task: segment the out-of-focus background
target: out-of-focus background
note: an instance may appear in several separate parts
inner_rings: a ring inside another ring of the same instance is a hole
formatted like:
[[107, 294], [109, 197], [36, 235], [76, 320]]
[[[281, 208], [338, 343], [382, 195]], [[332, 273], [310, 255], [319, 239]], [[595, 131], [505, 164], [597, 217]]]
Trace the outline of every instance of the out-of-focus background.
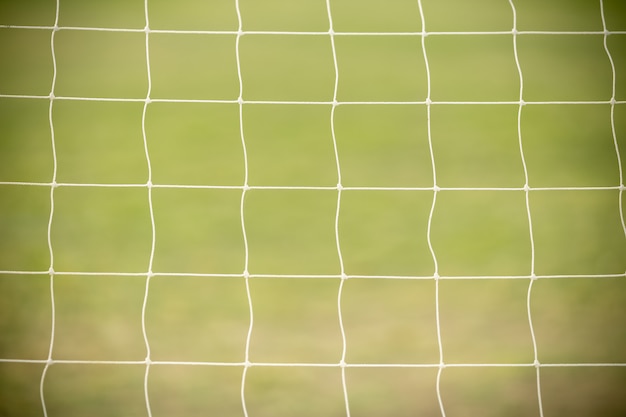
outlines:
[[[0, 359], [46, 359], [51, 341], [51, 289], [48, 268], [54, 267], [55, 326], [53, 360], [142, 361], [146, 356], [141, 315], [153, 240], [147, 187], [61, 186], [55, 189], [49, 251], [50, 186], [22, 184], [52, 182], [54, 163], [49, 113], [53, 74], [51, 36], [57, 7], [54, 0], [2, 0], [0, 12], [0, 271]], [[575, 190], [531, 190], [529, 198], [535, 254], [530, 306], [540, 364], [626, 363], [626, 239], [620, 216], [619, 189], [581, 189], [621, 185], [614, 135], [626, 168], [626, 8], [620, 0], [603, 1], [606, 29], [614, 32], [605, 41], [616, 68], [614, 74], [605, 49], [600, 1], [515, 1], [518, 31], [565, 31], [579, 34], [519, 34], [516, 44], [523, 77], [523, 99], [528, 102], [610, 101], [615, 77], [614, 131], [610, 104], [528, 104], [522, 109], [520, 126], [530, 188], [583, 187]], [[57, 72], [51, 113], [58, 184], [145, 184], [149, 177], [142, 132], [144, 125], [154, 184], [242, 186], [245, 168], [237, 103], [152, 102], [141, 119], [148, 86], [145, 32], [67, 30], [71, 27], [143, 29], [146, 25], [143, 0], [61, 1], [54, 45]], [[249, 322], [248, 298], [243, 277], [178, 276], [183, 273], [242, 275], [245, 263], [239, 189], [152, 189], [156, 240], [145, 322], [153, 361], [243, 362]], [[531, 243], [524, 191], [439, 191], [429, 231], [440, 274], [438, 301], [443, 357], [446, 364], [530, 364], [535, 360], [526, 305], [530, 279], [448, 279], [452, 277], [524, 277], [532, 272]], [[289, 278], [293, 275], [338, 275], [341, 271], [335, 239], [336, 190], [254, 189], [247, 191], [243, 207], [251, 274], [272, 274], [286, 277], [249, 279], [254, 318], [249, 354], [250, 362], [339, 364], [342, 351], [338, 304], [339, 278]], [[242, 115], [250, 186], [335, 186], [338, 182], [331, 128], [335, 131], [343, 187], [433, 187], [425, 104], [339, 104], [331, 121], [331, 104], [265, 104], [245, 102]], [[418, 1], [330, 0], [339, 75], [338, 102], [421, 102], [427, 98], [427, 75], [420, 36], [361, 36], [342, 33], [422, 32]], [[349, 278], [344, 284], [341, 301], [348, 364], [439, 364], [434, 279]], [[337, 229], [347, 275], [430, 277], [436, 272], [426, 236], [433, 191], [343, 190]], [[525, 180], [518, 138], [517, 104], [432, 104], [430, 121], [437, 185], [446, 188], [523, 188]], [[327, 34], [275, 35], [245, 33], [238, 42], [244, 101], [332, 102], [335, 78], [331, 40]], [[433, 102], [516, 102], [520, 87], [511, 35], [432, 35], [425, 38]], [[151, 99], [236, 100], [239, 95], [235, 34], [150, 33]], [[144, 365], [56, 364], [48, 369], [43, 388], [48, 416], [145, 416]], [[251, 367], [246, 375], [245, 398], [249, 416], [346, 416], [340, 367]], [[445, 367], [439, 384], [446, 416], [539, 416], [535, 367]], [[150, 370], [148, 395], [153, 416], [242, 416], [241, 392], [242, 366], [153, 365]], [[350, 367], [345, 373], [352, 417], [440, 415], [436, 392], [436, 367]], [[624, 416], [626, 367], [541, 367], [541, 397], [545, 416]], [[326, 32], [330, 27], [325, 0], [239, 0], [243, 31]], [[510, 32], [514, 14], [508, 1], [422, 1], [427, 32]], [[150, 30], [237, 31], [235, 0], [149, 0], [147, 6]], [[44, 363], [0, 362], [0, 416], [43, 416], [39, 392]], [[72, 98], [135, 99], [139, 101], [67, 99]]]

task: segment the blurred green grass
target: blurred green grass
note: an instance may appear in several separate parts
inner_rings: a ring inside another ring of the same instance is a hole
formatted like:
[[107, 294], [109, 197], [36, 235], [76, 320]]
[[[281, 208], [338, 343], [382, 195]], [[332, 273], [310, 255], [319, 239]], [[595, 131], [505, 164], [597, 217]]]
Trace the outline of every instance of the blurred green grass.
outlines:
[[[152, 360], [243, 362], [249, 315], [244, 278], [176, 277], [177, 273], [242, 274], [245, 264], [239, 190], [155, 188], [152, 195], [156, 232], [153, 271], [175, 275], [152, 277], [145, 313]], [[147, 272], [152, 238], [147, 188], [59, 187], [55, 191], [51, 238], [56, 271]], [[438, 195], [430, 233], [440, 275], [446, 276], [529, 275], [532, 267], [529, 228], [523, 191], [442, 191]], [[531, 309], [540, 363], [626, 362], [626, 281], [623, 277], [542, 279], [533, 283]], [[349, 363], [438, 363], [435, 280], [354, 279], [344, 282], [341, 306]], [[154, 184], [243, 185], [245, 171], [237, 103], [152, 103], [147, 108], [145, 126]], [[252, 190], [245, 193], [244, 214], [251, 274], [340, 274], [335, 238], [336, 190]], [[144, 276], [56, 275], [54, 285], [56, 313], [53, 359], [142, 361], [147, 354], [140, 323], [146, 281]], [[425, 106], [341, 104], [333, 118], [343, 187], [431, 187], [433, 180]], [[431, 276], [436, 269], [426, 241], [432, 191], [344, 191], [338, 221], [343, 264], [348, 275]], [[620, 220], [617, 190], [531, 191], [536, 275], [623, 274], [626, 269], [626, 242]], [[143, 184], [149, 179], [142, 134], [143, 102], [55, 100], [52, 110], [58, 183]], [[343, 351], [338, 312], [339, 279], [256, 278], [249, 281], [255, 318], [250, 347], [250, 361], [339, 363]], [[618, 186], [620, 181], [608, 105], [526, 105], [520, 124], [530, 187]], [[445, 363], [531, 363], [534, 359], [526, 306], [528, 280], [455, 280], [439, 282], [439, 310]], [[339, 180], [332, 141], [330, 104], [281, 105], [245, 103], [242, 112], [250, 185], [335, 186]], [[524, 175], [517, 135], [517, 105], [432, 105], [430, 123], [437, 184], [442, 187], [523, 187]], [[54, 37], [58, 70], [55, 96], [145, 99], [148, 83], [144, 33], [59, 30]], [[332, 101], [335, 77], [330, 37], [246, 34], [239, 40], [244, 100]], [[600, 35], [535, 35], [517, 37], [525, 101], [610, 100], [613, 74]], [[517, 101], [520, 87], [511, 36], [432, 36], [426, 38], [433, 101]], [[424, 101], [428, 88], [420, 37], [394, 36], [335, 37], [339, 74], [338, 101]], [[154, 34], [150, 35], [151, 98], [236, 100], [239, 94], [234, 35]], [[44, 388], [48, 415], [146, 415], [143, 387], [145, 366], [55, 364], [47, 372]], [[245, 395], [250, 416], [345, 416], [340, 369], [253, 367], [248, 370]], [[241, 415], [241, 366], [151, 366], [148, 391], [153, 415]], [[441, 375], [441, 393], [447, 416], [538, 415], [535, 371], [531, 368], [445, 368]], [[53, 162], [48, 100], [0, 97], [0, 182], [51, 182]], [[51, 264], [47, 234], [51, 206], [49, 187], [0, 184], [0, 271], [47, 271]], [[46, 359], [50, 343], [51, 301], [48, 275], [0, 275], [0, 359]], [[351, 411], [354, 416], [439, 414], [434, 368], [347, 368], [346, 375]], [[541, 368], [543, 415], [624, 415], [625, 368], [554, 368]], [[49, 95], [53, 71], [49, 30], [0, 28], [0, 94]], [[421, 21], [416, 1], [330, 0], [335, 32], [421, 31]], [[506, 31], [512, 28], [513, 14], [507, 1], [446, 1], [423, 1], [427, 31]], [[328, 17], [324, 1], [239, 1], [244, 31], [328, 31]], [[234, 1], [148, 1], [151, 29], [237, 31], [238, 24]], [[598, 1], [515, 2], [519, 30], [602, 31]], [[60, 0], [59, 26], [143, 29], [146, 25], [142, 1], [91, 2]], [[40, 415], [41, 364], [1, 362], [0, 367], [0, 415]], [[54, 25], [54, 1], [0, 1], [0, 25]], [[616, 100], [626, 100], [626, 34], [613, 34], [606, 40], [615, 64]], [[622, 1], [603, 1], [608, 30], [626, 30]], [[613, 112], [622, 165], [626, 166], [626, 106], [618, 103]]]

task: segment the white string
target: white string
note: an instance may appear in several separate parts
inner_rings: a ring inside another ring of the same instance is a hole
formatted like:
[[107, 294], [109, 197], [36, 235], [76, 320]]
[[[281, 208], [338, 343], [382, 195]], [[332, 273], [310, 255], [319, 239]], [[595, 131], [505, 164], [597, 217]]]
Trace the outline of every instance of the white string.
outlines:
[[418, 0], [418, 5], [421, 21], [421, 45], [424, 61], [426, 73], [427, 91], [427, 96], [425, 102], [427, 113], [427, 131], [429, 150], [431, 161], [433, 181], [433, 198], [427, 224], [427, 242], [434, 266], [434, 270], [433, 277], [435, 281], [435, 307], [436, 321], [437, 341], [439, 356], [438, 372], [436, 378], [436, 388], [437, 398], [442, 417], [446, 417], [441, 391], [441, 375], [445, 367], [442, 343], [439, 298], [439, 271], [437, 259], [432, 243], [432, 221], [436, 205], [437, 195], [441, 189], [437, 185], [436, 167], [432, 143], [431, 108], [432, 104], [431, 97], [431, 85], [430, 68], [426, 48], [425, 40], [429, 34], [426, 30], [425, 17], [421, 1], [422, 0]]
[[[520, 105], [519, 101], [418, 101], [322, 101], [256, 100], [224, 99], [184, 99], [162, 98], [151, 98], [151, 103], [192, 103], [239, 104], [242, 100], [243, 104], [276, 105], [326, 105], [330, 106], [357, 105], [470, 105]], [[526, 101], [522, 104], [529, 105], [593, 105], [626, 104], [626, 100], [584, 100], [572, 101], [554, 100], [552, 101]], [[145, 98], [98, 97], [63, 96], [55, 96], [55, 100], [82, 101], [123, 102], [138, 102], [143, 103]], [[0, 98], [16, 98], [37, 99], [48, 100], [50, 95], [0, 94]]]
[[53, 109], [55, 98], [55, 92], [57, 73], [57, 66], [55, 48], [55, 36], [57, 32], [60, 6], [58, 0], [56, 0], [55, 24], [52, 30], [50, 39], [51, 55], [53, 67], [53, 71], [50, 94], [49, 95], [49, 106], [48, 117], [51, 136], [51, 147], [53, 163], [52, 181], [49, 185], [50, 189], [50, 211], [47, 229], [47, 242], [50, 260], [48, 273], [50, 280], [51, 322], [50, 341], [48, 351], [48, 356], [40, 379], [39, 390], [41, 404], [44, 417], [48, 416], [44, 392], [45, 379], [50, 366], [53, 364], [53, 356], [56, 322], [56, 310], [54, 288], [54, 280], [55, 276], [54, 265], [54, 253], [52, 243], [51, 233], [55, 206], [55, 193], [57, 173], [57, 160], [55, 134], [53, 118]]
[[[336, 279], [340, 278], [349, 279], [382, 279], [405, 280], [431, 280], [435, 279], [434, 275], [415, 276], [409, 275], [404, 276], [400, 275], [354, 275], [346, 274], [342, 276], [341, 274], [270, 274], [200, 273], [178, 272], [152, 272], [151, 277], [161, 276], [166, 277], [188, 277], [241, 278], [248, 277], [249, 279], [268, 278], [301, 279]], [[465, 276], [449, 276], [439, 275], [435, 277], [439, 280], [497, 280], [501, 279], [506, 280], [527, 280], [534, 277], [530, 275], [487, 275]], [[83, 271], [60, 271], [54, 270], [54, 276], [146, 276], [146, 273], [140, 272], [117, 272], [105, 271], [101, 272]], [[615, 273], [613, 274], [565, 274], [535, 275], [534, 279], [549, 279], [582, 278], [600, 279], [609, 278], [619, 278], [626, 277], [626, 273]], [[0, 270], [0, 274], [29, 275], [49, 275], [49, 271], [30, 271]]]
[[612, 76], [612, 89], [610, 103], [610, 113], [611, 131], [615, 149], [619, 174], [619, 179], [620, 185], [618, 197], [618, 209], [622, 228], [626, 238], [626, 224], [623, 207], [623, 193], [626, 188], [624, 184], [624, 176], [619, 145], [617, 139], [617, 135], [615, 127], [615, 105], [618, 103], [615, 98], [616, 94], [616, 72], [613, 58], [607, 44], [608, 37], [611, 33], [607, 28], [606, 23], [603, 0], [600, 0], [600, 11], [603, 28], [604, 37], [603, 38], [603, 45], [611, 66]]
[[152, 271], [154, 259], [156, 243], [156, 228], [153, 205], [152, 190], [152, 173], [146, 129], [146, 116], [148, 107], [151, 102], [151, 89], [152, 85], [150, 64], [149, 43], [150, 33], [148, 7], [148, 0], [144, 0], [145, 27], [143, 30], [145, 33], [146, 68], [148, 85], [142, 113], [142, 134], [148, 174], [147, 184], [148, 198], [151, 227], [151, 249], [146, 277], [145, 290], [141, 314], [142, 330], [146, 351], [144, 382], [144, 391], [145, 403], [148, 417], [152, 417], [149, 395], [149, 378], [151, 363], [151, 350], [146, 327], [146, 312], [148, 301], [151, 278], [154, 276]]
[[[336, 368], [342, 366], [335, 362], [329, 363], [314, 362], [310, 363], [289, 362], [221, 362], [199, 361], [163, 361], [155, 360], [150, 362], [151, 366], [209, 366], [232, 367], [263, 367], [274, 368], [297, 367], [320, 368]], [[145, 365], [147, 361], [83, 360], [60, 359], [49, 361], [45, 359], [14, 359], [0, 358], [0, 363], [62, 364], [123, 365]], [[342, 367], [349, 368], [441, 368], [440, 363], [347, 363]], [[500, 368], [510, 367], [533, 368], [538, 366], [534, 363], [445, 363], [446, 368]], [[540, 363], [539, 368], [578, 367], [592, 368], [599, 367], [626, 367], [626, 363], [582, 363]]]
[[[586, 191], [619, 190], [623, 189], [622, 185], [604, 186], [571, 186], [549, 187], [442, 187], [435, 186], [427, 187], [381, 187], [359, 186], [277, 186], [264, 185], [262, 186], [232, 185], [199, 185], [177, 184], [156, 184], [150, 183], [150, 188], [191, 189], [211, 189], [252, 190], [323, 190], [332, 191], [336, 190], [347, 191], [435, 191], [439, 192], [448, 191], [520, 191], [528, 192], [541, 191]], [[40, 186], [45, 187], [88, 187], [92, 188], [96, 187], [109, 188], [145, 188], [148, 184], [141, 184], [87, 183], [37, 182], [0, 181], [0, 185]]]
[[249, 325], [246, 338], [244, 367], [242, 374], [240, 394], [241, 396], [242, 409], [245, 417], [248, 417], [248, 412], [245, 395], [245, 390], [248, 370], [252, 365], [250, 361], [250, 346], [254, 323], [253, 305], [250, 288], [249, 259], [249, 249], [245, 224], [244, 207], [246, 195], [247, 191], [251, 189], [248, 185], [248, 179], [249, 173], [246, 142], [244, 133], [243, 112], [243, 107], [245, 102], [243, 98], [243, 80], [241, 67], [240, 50], [240, 43], [243, 32], [242, 18], [240, 9], [239, 0], [235, 0], [235, 5], [238, 22], [238, 28], [235, 46], [235, 50], [238, 82], [239, 86], [239, 93], [237, 101], [239, 110], [239, 124], [240, 136], [242, 147], [244, 167], [244, 182], [242, 189], [240, 208], [240, 217], [244, 247], [244, 269], [243, 274], [245, 285], [249, 314]]
[[528, 223], [529, 238], [531, 253], [529, 287], [528, 285], [526, 304], [529, 327], [533, 348], [533, 353], [534, 359], [533, 364], [536, 370], [536, 381], [539, 417], [543, 417], [543, 409], [541, 385], [540, 372], [540, 364], [538, 357], [537, 343], [532, 319], [531, 308], [531, 298], [533, 285], [536, 280], [535, 269], [535, 247], [533, 233], [532, 217], [530, 207], [530, 190], [528, 172], [523, 146], [521, 126], [522, 115], [523, 109], [526, 104], [523, 99], [524, 86], [523, 79], [523, 75], [519, 59], [517, 44], [518, 31], [517, 30], [517, 15], [513, 0], [508, 0], [512, 10], [513, 20], [513, 44], [514, 56], [519, 78], [519, 105], [517, 117], [517, 128], [520, 157], [523, 167], [525, 182], [524, 187], [526, 211]]
[[343, 321], [342, 300], [344, 287], [347, 277], [345, 270], [342, 253], [339, 234], [339, 223], [342, 193], [343, 189], [340, 162], [335, 130], [335, 114], [338, 104], [337, 100], [339, 80], [339, 73], [338, 62], [335, 43], [335, 35], [331, 10], [330, 0], [326, 0], [326, 6], [329, 23], [329, 29], [328, 33], [330, 38], [335, 76], [330, 122], [331, 131], [337, 174], [337, 198], [335, 218], [335, 236], [336, 246], [340, 268], [340, 281], [337, 300], [338, 318], [342, 343], [342, 351], [339, 363], [341, 370], [341, 377], [346, 416], [350, 417], [350, 411], [348, 391], [346, 375], [346, 368], [347, 340]]
[[[328, 36], [328, 32], [314, 31], [260, 31], [206, 30], [183, 30], [161, 29], [151, 29], [151, 33], [172, 34], [195, 34], [218, 35], [236, 35], [240, 34], [263, 35], [292, 35], [315, 36]], [[424, 36], [424, 31], [416, 32], [411, 31], [395, 32], [391, 31], [385, 32], [345, 32], [339, 31], [333, 33], [337, 36]], [[606, 31], [568, 31], [529, 30], [525, 31], [518, 31], [517, 35], [604, 35]], [[426, 33], [429, 35], [442, 36], [503, 35], [511, 35], [513, 31], [434, 31]], [[85, 31], [126, 32], [143, 32], [144, 28], [119, 28], [62, 26], [60, 26], [58, 30]], [[0, 25], [0, 28], [7, 28], [41, 30], [53, 30], [54, 26], [20, 25]], [[609, 33], [618, 34], [626, 34], [626, 31], [612, 31]]]

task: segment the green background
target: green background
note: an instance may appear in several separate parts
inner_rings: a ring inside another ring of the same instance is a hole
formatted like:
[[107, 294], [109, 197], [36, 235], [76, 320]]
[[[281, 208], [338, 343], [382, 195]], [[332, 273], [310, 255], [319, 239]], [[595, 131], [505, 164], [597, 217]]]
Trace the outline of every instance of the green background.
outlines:
[[[619, 214], [626, 203], [618, 189], [531, 190], [529, 197], [535, 255], [533, 264], [525, 194], [522, 190], [444, 190], [438, 193], [430, 232], [437, 270], [428, 246], [428, 223], [434, 192], [427, 190], [343, 190], [338, 220], [339, 242], [346, 275], [422, 277], [426, 279], [351, 278], [344, 282], [339, 301], [339, 278], [296, 278], [292, 275], [340, 275], [341, 265], [335, 240], [338, 174], [333, 143], [334, 128], [343, 187], [432, 187], [434, 182], [425, 104], [357, 104], [365, 102], [423, 102], [429, 92], [421, 36], [359, 36], [340, 33], [422, 32], [417, 1], [330, 0], [338, 70], [337, 101], [354, 103], [330, 106], [336, 81], [326, 1], [239, 0], [243, 31], [320, 32], [308, 35], [244, 34], [238, 42], [244, 101], [295, 101], [308, 104], [244, 103], [241, 112], [238, 103], [160, 102], [156, 99], [237, 100], [239, 93], [235, 34], [150, 33], [149, 40], [151, 99], [142, 119], [148, 85], [145, 32], [75, 31], [66, 27], [143, 29], [146, 25], [143, 1], [61, 1], [54, 45], [57, 73], [51, 114], [49, 99], [53, 79], [52, 29], [8, 28], [12, 25], [51, 27], [55, 22], [55, 1], [2, 1], [0, 8], [0, 271], [0, 359], [47, 359], [51, 340], [51, 289], [48, 268], [54, 266], [55, 331], [52, 358], [60, 360], [143, 361], [147, 354], [142, 332], [142, 310], [153, 241], [148, 187], [55, 187], [49, 249], [50, 187], [18, 183], [51, 183], [56, 160], [56, 182], [70, 184], [146, 184], [149, 173], [143, 138], [144, 127], [154, 185], [243, 186], [246, 171], [241, 136], [246, 140], [248, 185], [331, 187], [327, 189], [252, 189], [246, 192], [243, 208], [250, 274], [285, 276], [249, 279], [254, 318], [249, 351], [250, 362], [339, 364], [343, 351], [338, 305], [340, 301], [349, 364], [438, 364], [437, 299], [445, 364], [530, 364], [535, 360], [526, 306], [530, 279], [461, 279], [465, 277], [529, 276], [563, 275], [533, 282], [530, 305], [540, 363], [626, 363], [626, 238]], [[152, 361], [243, 362], [250, 315], [243, 272], [246, 265], [239, 189], [156, 188], [151, 191], [156, 237], [145, 319]], [[519, 122], [529, 187], [615, 187], [622, 184], [613, 134], [626, 169], [626, 34], [613, 32], [606, 40], [615, 71], [605, 51], [603, 34], [519, 34], [517, 42], [525, 102], [607, 101], [614, 95], [619, 104], [527, 104]], [[518, 104], [434, 104], [429, 113], [437, 186], [447, 188], [521, 188], [526, 183], [518, 139]], [[433, 102], [519, 101], [520, 87], [511, 34], [493, 35], [429, 35], [425, 40]], [[145, 365], [56, 364], [47, 369], [44, 391], [48, 416], [147, 416], [144, 391]], [[340, 367], [254, 367], [246, 372], [245, 399], [249, 416], [346, 416]], [[535, 368], [531, 367], [445, 367], [439, 386], [446, 416], [539, 416]], [[243, 415], [241, 400], [242, 366], [152, 365], [147, 391], [153, 416]], [[436, 389], [437, 367], [350, 367], [344, 372], [352, 417], [440, 415]], [[626, 367], [542, 367], [540, 373], [544, 416], [625, 415]], [[422, 1], [427, 32], [507, 32], [513, 27], [513, 13], [508, 1]], [[151, 30], [238, 31], [234, 0], [147, 1]], [[603, 31], [599, 1], [515, 1], [518, 31]], [[42, 416], [39, 388], [44, 363], [0, 362], [0, 416]], [[618, 0], [603, 1], [607, 30], [626, 31], [625, 6]], [[134, 101], [67, 100], [62, 97], [138, 99]], [[184, 273], [234, 274], [216, 277], [175, 275]], [[93, 275], [68, 275], [61, 272], [89, 272]], [[435, 284], [434, 271], [446, 278]]]

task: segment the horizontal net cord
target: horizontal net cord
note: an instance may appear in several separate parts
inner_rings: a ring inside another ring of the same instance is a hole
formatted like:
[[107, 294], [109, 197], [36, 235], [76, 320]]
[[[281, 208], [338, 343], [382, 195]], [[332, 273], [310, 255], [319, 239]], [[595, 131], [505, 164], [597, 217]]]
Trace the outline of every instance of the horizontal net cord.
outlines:
[[257, 30], [185, 30], [141, 28], [84, 27], [68, 26], [47, 26], [25, 25], [0, 25], [0, 29], [52, 30], [57, 31], [63, 30], [74, 31], [128, 32], [135, 33], [148, 32], [152, 34], [158, 33], [171, 34], [193, 34], [216, 35], [277, 35], [324, 36], [331, 34], [335, 36], [444, 36], [493, 35], [597, 35], [626, 34], [626, 31], [597, 30], [593, 31], [570, 31], [522, 30], [494, 31], [413, 31], [391, 32], [376, 32], [328, 31], [279, 31]]
[[622, 185], [594, 186], [525, 187], [438, 187], [381, 187], [359, 186], [279, 186], [261, 185], [257, 186], [247, 185], [211, 185], [159, 184], [117, 183], [70, 183], [58, 182], [52, 183], [40, 182], [0, 181], [0, 186], [6, 185], [19, 186], [65, 187], [123, 188], [154, 188], [177, 189], [214, 189], [237, 190], [284, 190], [335, 191], [339, 190], [344, 191], [434, 191], [438, 192], [447, 191], [549, 191], [594, 191], [617, 190], [624, 191], [626, 187]]
[[0, 363], [26, 363], [51, 365], [55, 364], [110, 365], [144, 365], [149, 364], [153, 366], [157, 365], [168, 366], [176, 365], [185, 366], [212, 366], [235, 367], [316, 367], [339, 368], [442, 368], [510, 367], [626, 367], [626, 363], [606, 363], [602, 362], [596, 363], [513, 363], [426, 363], [349, 363], [345, 362], [329, 363], [317, 363], [313, 362], [307, 363], [271, 362], [221, 362], [199, 361], [180, 361], [138, 360], [134, 361], [96, 360], [73, 360], [55, 359], [51, 360], [41, 359], [12, 359], [0, 358]]
[[7, 275], [48, 275], [52, 274], [56, 276], [113, 276], [144, 277], [148, 275], [155, 277], [194, 277], [217, 278], [245, 278], [258, 279], [271, 278], [294, 279], [381, 279], [404, 280], [487, 280], [502, 279], [506, 280], [517, 279], [523, 280], [534, 279], [567, 279], [584, 278], [597, 279], [626, 277], [626, 273], [602, 274], [567, 274], [523, 275], [462, 275], [458, 276], [446, 275], [386, 275], [332, 274], [261, 274], [239, 273], [200, 273], [178, 272], [118, 272], [106, 271], [102, 272], [90, 271], [48, 271], [0, 270], [0, 274]]
[[436, 101], [429, 100], [417, 101], [299, 101], [275, 100], [206, 99], [140, 98], [104, 97], [92, 97], [37, 95], [0, 94], [0, 98], [17, 99], [33, 99], [81, 101], [123, 102], [176, 103], [194, 103], [237, 104], [278, 105], [324, 105], [331, 106], [354, 105], [513, 105], [517, 106], [522, 105], [617, 105], [626, 104], [626, 100], [617, 100], [613, 99], [605, 100], [554, 101]]

